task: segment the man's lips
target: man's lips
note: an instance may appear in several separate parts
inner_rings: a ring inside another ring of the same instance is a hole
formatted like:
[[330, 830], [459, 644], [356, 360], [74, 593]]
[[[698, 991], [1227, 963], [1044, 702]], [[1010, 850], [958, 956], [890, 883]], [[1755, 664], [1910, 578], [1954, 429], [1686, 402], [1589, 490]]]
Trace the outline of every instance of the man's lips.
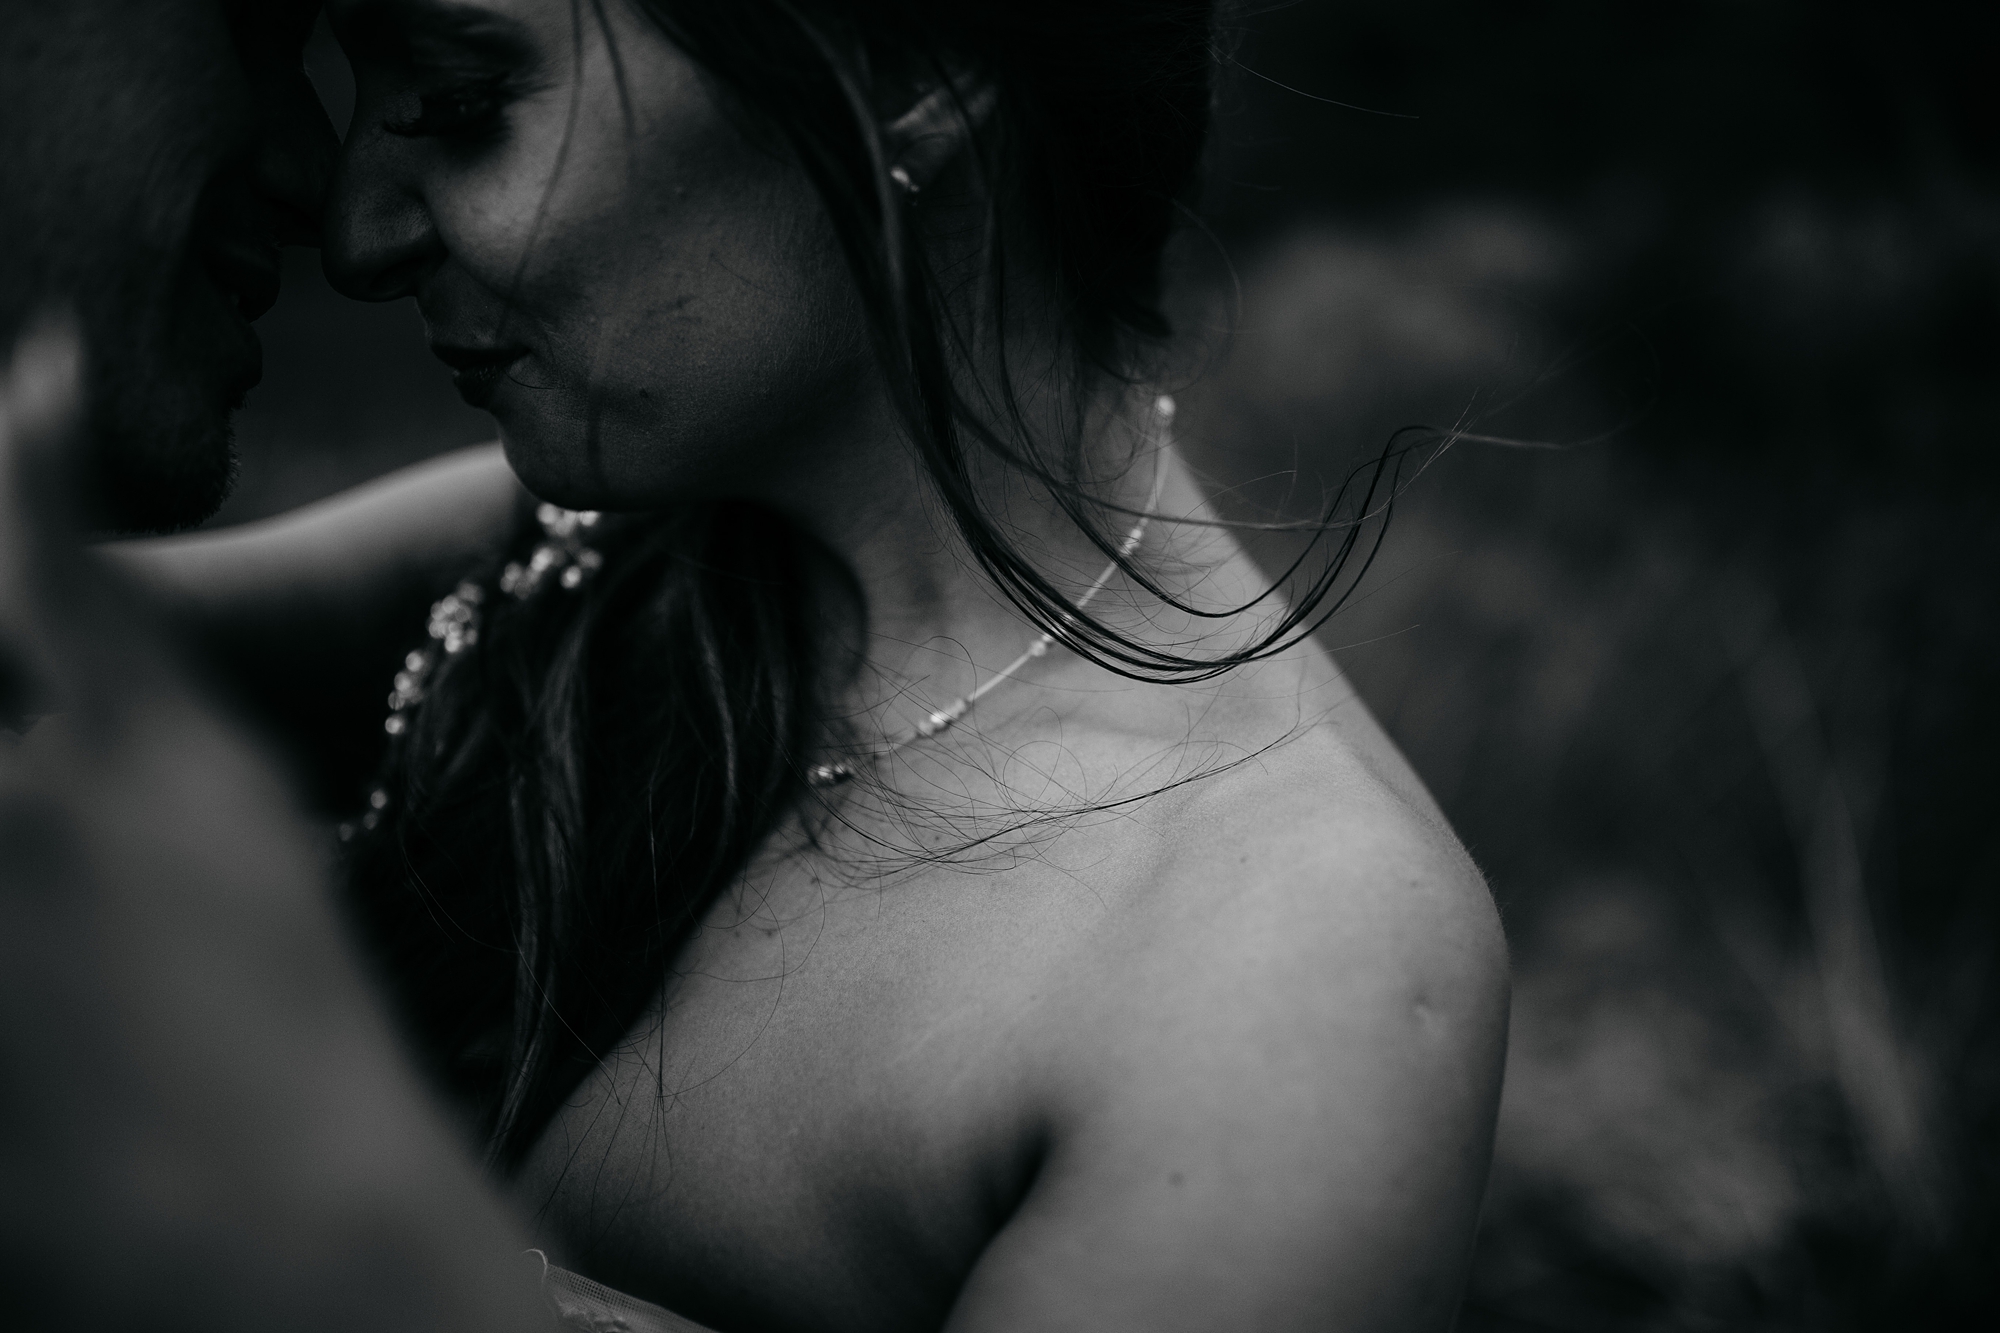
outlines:
[[497, 392], [509, 367], [526, 355], [527, 349], [517, 346], [493, 347], [475, 347], [433, 342], [430, 347], [433, 355], [453, 369], [455, 386], [468, 404], [480, 408], [485, 408]]

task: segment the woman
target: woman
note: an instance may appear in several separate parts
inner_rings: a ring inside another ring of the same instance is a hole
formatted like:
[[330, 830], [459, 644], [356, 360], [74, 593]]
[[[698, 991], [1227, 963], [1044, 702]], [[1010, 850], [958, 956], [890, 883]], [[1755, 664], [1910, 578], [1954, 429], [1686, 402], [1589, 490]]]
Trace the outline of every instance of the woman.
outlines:
[[[469, 453], [264, 527], [154, 548], [146, 559], [331, 791], [385, 764], [347, 833], [357, 919], [425, 1063], [564, 1267], [717, 1328], [1422, 1328], [1449, 1324], [1475, 1224], [1499, 1082], [1505, 1018], [1505, 957], [1486, 891], [1429, 798], [1306, 632], [1326, 608], [1354, 527], [1293, 607], [1272, 610], [1265, 579], [1219, 525], [1171, 444], [1171, 403], [1137, 387], [1164, 364], [1160, 250], [1192, 184], [1210, 104], [1211, 5], [332, 0], [329, 14], [358, 78], [326, 267], [349, 294], [413, 297], [465, 396], [498, 420], [508, 466], [544, 504], [517, 534], [522, 502], [499, 458]], [[421, 642], [422, 602], [471, 572], [432, 609], [429, 646], [409, 653], [384, 723], [372, 671]]]

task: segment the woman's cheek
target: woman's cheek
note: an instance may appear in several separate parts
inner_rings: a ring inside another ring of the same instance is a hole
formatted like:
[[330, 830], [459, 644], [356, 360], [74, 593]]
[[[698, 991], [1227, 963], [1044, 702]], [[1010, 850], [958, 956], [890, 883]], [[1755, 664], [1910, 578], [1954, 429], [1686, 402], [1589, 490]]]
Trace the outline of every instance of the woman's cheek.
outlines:
[[430, 204], [448, 254], [482, 287], [504, 296], [553, 256], [562, 239], [560, 229], [550, 229], [539, 189], [525, 188], [515, 170], [502, 164], [445, 176], [432, 190]]

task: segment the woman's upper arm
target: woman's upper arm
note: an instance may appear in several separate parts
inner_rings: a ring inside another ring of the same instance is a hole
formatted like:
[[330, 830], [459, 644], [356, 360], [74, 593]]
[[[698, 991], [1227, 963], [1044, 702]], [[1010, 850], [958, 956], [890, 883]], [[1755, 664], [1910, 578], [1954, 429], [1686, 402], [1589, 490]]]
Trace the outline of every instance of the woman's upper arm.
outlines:
[[212, 532], [100, 547], [107, 558], [155, 595], [167, 620], [232, 702], [295, 754], [317, 802], [336, 807], [356, 797], [379, 752], [382, 703], [398, 660], [422, 638], [424, 609], [506, 538], [523, 495], [496, 444], [456, 451], [270, 520]]
[[245, 615], [266, 614], [303, 596], [331, 604], [365, 604], [418, 569], [444, 571], [480, 554], [508, 521], [521, 492], [496, 443], [454, 451], [271, 519], [211, 532], [124, 542], [101, 548], [119, 566], [168, 598], [196, 602], [219, 616], [238, 606]]
[[[977, 1263], [947, 1327], [958, 1333], [1019, 1329], [1172, 1330], [1444, 1330], [1454, 1316], [1479, 1212], [1505, 1055], [1506, 953], [1484, 885], [1452, 848], [1449, 854], [1371, 856], [1339, 872], [1219, 856], [1195, 905], [1141, 951], [1139, 964], [1111, 963], [1101, 990], [1104, 1008], [1077, 1025], [1096, 1034], [1077, 1049], [1041, 1170], [1023, 1203]], [[1322, 888], [1240, 887], [1272, 874], [1316, 877]]]

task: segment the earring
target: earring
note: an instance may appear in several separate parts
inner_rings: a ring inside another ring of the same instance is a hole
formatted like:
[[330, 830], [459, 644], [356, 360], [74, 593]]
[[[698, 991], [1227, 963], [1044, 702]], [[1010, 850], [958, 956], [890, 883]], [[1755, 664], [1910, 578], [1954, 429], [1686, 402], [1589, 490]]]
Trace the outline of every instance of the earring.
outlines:
[[899, 164], [891, 167], [888, 174], [893, 182], [909, 197], [913, 198], [920, 192], [920, 188], [914, 181], [905, 167]]

